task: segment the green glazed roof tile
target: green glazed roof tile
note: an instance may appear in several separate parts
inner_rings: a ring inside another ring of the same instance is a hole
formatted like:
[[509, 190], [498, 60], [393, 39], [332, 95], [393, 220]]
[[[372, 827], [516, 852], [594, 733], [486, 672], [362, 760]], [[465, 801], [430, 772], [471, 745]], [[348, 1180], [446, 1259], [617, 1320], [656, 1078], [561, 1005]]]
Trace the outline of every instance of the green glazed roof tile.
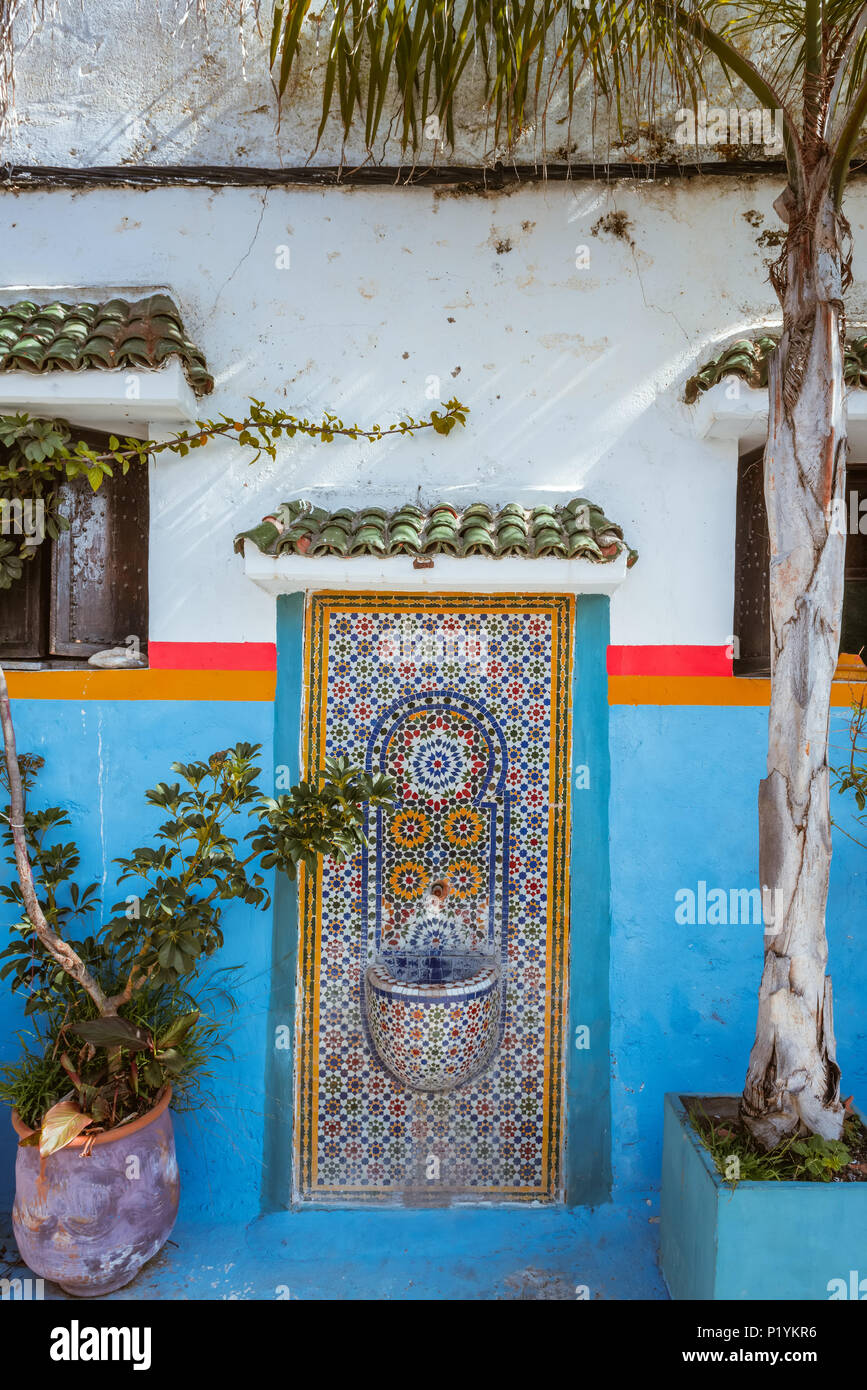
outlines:
[[318, 555], [327, 554], [335, 554], [344, 555], [348, 553], [350, 543], [349, 534], [342, 526], [327, 526], [314, 538], [310, 547], [309, 553]]
[[[318, 533], [327, 516], [316, 518], [311, 514], [310, 516], [297, 516], [288, 523], [289, 527], [288, 533], [314, 535]], [[278, 515], [278, 519], [284, 527], [288, 524], [286, 519]]]
[[424, 533], [425, 539], [441, 538], [449, 540], [456, 539], [459, 533], [459, 521], [457, 517], [439, 512], [431, 516]]
[[[779, 333], [758, 335], [754, 338], [742, 338], [730, 344], [716, 357], [706, 363], [686, 382], [683, 399], [689, 404], [694, 404], [702, 393], [729, 376], [735, 376], [745, 381], [751, 388], [760, 389], [767, 387], [769, 361], [779, 341]], [[844, 353], [844, 380], [850, 388], [867, 388], [867, 335], [863, 330], [847, 340]]]
[[390, 530], [390, 547], [392, 551], [401, 551], [406, 548], [416, 552], [420, 549], [420, 543], [421, 527], [412, 525], [405, 521], [400, 521], [391, 525]]
[[497, 535], [510, 534], [517, 534], [525, 538], [529, 537], [530, 529], [526, 519], [513, 513], [509, 514], [500, 513], [494, 522]]
[[443, 520], [436, 520], [425, 529], [422, 542], [422, 550], [427, 555], [438, 553], [456, 555], [460, 552], [460, 544], [456, 520], [451, 518], [451, 526]]
[[40, 305], [27, 299], [0, 308], [0, 370], [13, 371], [83, 370], [89, 368], [157, 368], [172, 356], [178, 356], [192, 388], [198, 396], [212, 392], [214, 383], [202, 352], [187, 338], [179, 309], [168, 296], [155, 294], [134, 302], [116, 298], [101, 304], [56, 301]]
[[268, 553], [274, 550], [281, 536], [280, 530], [274, 519], [266, 519], [249, 533], [250, 537], [263, 553]]
[[569, 539], [567, 547], [568, 559], [583, 555], [600, 560], [608, 559], [592, 537], [586, 534], [581, 534]]
[[462, 513], [462, 521], [465, 524], [471, 520], [476, 520], [490, 523], [493, 518], [493, 514], [490, 508], [485, 503], [477, 502], [469, 505]]
[[568, 549], [561, 532], [552, 527], [543, 531], [534, 539], [535, 553], [537, 557], [556, 556], [567, 558], [568, 554]]
[[569, 558], [579, 556], [604, 564], [625, 551], [629, 568], [637, 561], [637, 553], [626, 545], [621, 527], [607, 518], [603, 510], [582, 496], [559, 506], [541, 505], [529, 510], [514, 502], [496, 509], [478, 501], [460, 511], [450, 504], [441, 503], [426, 510], [410, 502], [391, 513], [373, 506], [355, 511], [345, 506], [332, 512], [299, 499], [280, 504], [260, 525], [235, 536], [235, 550], [242, 554], [245, 540], [249, 540], [265, 554], [293, 553], [310, 556], [413, 555], [488, 556], [498, 558], [507, 556]]
[[387, 554], [388, 550], [382, 529], [372, 524], [361, 527], [352, 537], [348, 553], [352, 555], [365, 554]]
[[497, 553], [497, 543], [489, 529], [479, 524], [472, 524], [466, 528], [462, 528], [462, 554], [467, 555]]
[[496, 551], [501, 555], [527, 555], [531, 553], [532, 545], [526, 533], [517, 527], [506, 527], [498, 530]]
[[437, 526], [447, 528], [450, 532], [457, 533], [460, 525], [460, 517], [458, 512], [450, 507], [436, 506], [428, 513], [428, 529]]

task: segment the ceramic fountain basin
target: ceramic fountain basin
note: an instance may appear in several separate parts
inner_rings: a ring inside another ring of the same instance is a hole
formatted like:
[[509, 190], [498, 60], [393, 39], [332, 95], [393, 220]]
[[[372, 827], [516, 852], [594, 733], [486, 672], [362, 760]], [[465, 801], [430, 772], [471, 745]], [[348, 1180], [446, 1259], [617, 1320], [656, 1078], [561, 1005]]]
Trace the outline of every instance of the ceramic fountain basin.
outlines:
[[491, 1061], [498, 1044], [502, 981], [499, 966], [490, 957], [460, 953], [430, 956], [429, 961], [410, 960], [407, 968], [406, 953], [394, 952], [392, 960], [382, 960], [368, 967], [365, 977], [365, 999], [370, 1033], [380, 1059], [390, 1072], [415, 1091], [445, 1091], [455, 1088], [478, 1073]]

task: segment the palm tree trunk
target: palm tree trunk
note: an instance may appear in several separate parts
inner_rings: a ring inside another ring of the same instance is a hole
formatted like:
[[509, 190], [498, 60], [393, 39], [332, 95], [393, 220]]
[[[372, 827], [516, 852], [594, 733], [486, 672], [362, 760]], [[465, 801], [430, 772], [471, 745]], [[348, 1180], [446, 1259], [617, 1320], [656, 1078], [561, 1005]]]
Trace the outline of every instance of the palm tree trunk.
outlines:
[[825, 919], [831, 855], [831, 833], [827, 747], [831, 687], [838, 656], [842, 610], [846, 537], [841, 527], [829, 524], [835, 499], [843, 499], [845, 483], [846, 423], [844, 394], [842, 280], [846, 272], [840, 248], [840, 218], [824, 194], [814, 200], [815, 219], [791, 213], [788, 243], [778, 276], [784, 311], [784, 331], [769, 374], [769, 435], [764, 460], [765, 494], [770, 535], [771, 687], [767, 774], [759, 789], [760, 876], [776, 909], [765, 922], [765, 951], [757, 1029], [740, 1110], [749, 1129], [762, 1145], [769, 1148], [788, 1135], [807, 1132], [838, 1139], [844, 1118], [840, 1099]]

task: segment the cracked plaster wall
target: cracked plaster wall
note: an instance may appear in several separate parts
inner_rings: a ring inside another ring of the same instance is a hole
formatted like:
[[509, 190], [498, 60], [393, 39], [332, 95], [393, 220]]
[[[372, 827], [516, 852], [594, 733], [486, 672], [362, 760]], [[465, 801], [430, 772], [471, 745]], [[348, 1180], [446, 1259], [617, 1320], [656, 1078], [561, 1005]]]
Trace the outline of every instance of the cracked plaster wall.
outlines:
[[[454, 190], [197, 188], [37, 192], [7, 196], [1, 211], [6, 286], [168, 286], [179, 300], [189, 329], [204, 349], [218, 386], [202, 411], [238, 413], [251, 395], [315, 416], [329, 409], [363, 423], [422, 415], [454, 393], [472, 408], [468, 428], [444, 440], [430, 434], [384, 445], [294, 443], [252, 468], [232, 449], [216, 443], [187, 463], [162, 458], [153, 474], [152, 637], [167, 640], [269, 640], [274, 630], [274, 603], [244, 580], [230, 540], [282, 500], [301, 493], [325, 502], [398, 504], [418, 490], [422, 500], [565, 500], [585, 490], [622, 524], [642, 560], [612, 605], [614, 643], [723, 643], [731, 628], [735, 479], [732, 446], [698, 442], [680, 398], [683, 380], [724, 341], [778, 315], [766, 275], [778, 182], [770, 178], [657, 184], [532, 185], [501, 195], [459, 196]], [[18, 123], [6, 144], [8, 160], [82, 167], [102, 163], [298, 165], [309, 155], [318, 121], [316, 80], [300, 74], [278, 131], [262, 39], [249, 17], [244, 60], [234, 18], [216, 3], [205, 26], [192, 16], [178, 29], [187, 0], [102, 0], [98, 7], [62, 0], [18, 54]], [[463, 143], [447, 158], [472, 163], [495, 154], [469, 103], [460, 122]], [[852, 318], [865, 291], [856, 276], [865, 196], [857, 186], [848, 200], [856, 247]], [[315, 161], [338, 160], [339, 138], [329, 129]], [[592, 153], [591, 124], [578, 124], [577, 158]], [[315, 24], [307, 37], [309, 67], [316, 64]], [[365, 150], [351, 140], [347, 160], [364, 160]], [[577, 248], [587, 247], [588, 264], [576, 266]]]
[[[134, 163], [276, 166], [304, 164], [315, 148], [320, 116], [321, 87], [328, 50], [328, 8], [313, 6], [302, 31], [301, 60], [288, 89], [279, 128], [267, 60], [271, 4], [258, 0], [261, 17], [257, 25], [255, 0], [208, 0], [208, 20], [197, 19], [198, 0], [55, 0], [30, 37], [24, 19], [17, 22], [19, 108], [24, 116], [7, 144], [6, 158], [21, 163], [88, 165]], [[627, 159], [643, 154], [675, 160], [685, 154], [677, 140], [679, 99], [665, 94], [651, 119], [643, 108], [625, 116], [623, 131], [587, 88], [568, 122], [562, 103], [553, 100], [544, 120], [524, 131], [513, 153], [519, 161], [533, 160], [545, 151], [552, 160]], [[422, 164], [438, 157], [448, 163], [476, 164], [507, 156], [482, 108], [479, 63], [473, 58], [456, 109], [456, 145], [444, 152], [428, 140], [419, 157]], [[370, 151], [356, 128], [343, 149], [340, 125], [330, 119], [312, 162], [336, 164], [343, 155], [349, 168], [370, 159], [393, 164], [402, 162], [398, 140], [389, 138], [386, 121], [377, 145]], [[711, 72], [711, 104], [751, 106], [751, 97], [719, 78], [715, 88]], [[713, 160], [725, 157], [721, 150], [705, 146], [700, 157]], [[239, 8], [247, 17], [239, 31]]]
[[[50, 285], [170, 285], [218, 383], [202, 412], [238, 414], [251, 395], [314, 417], [329, 409], [362, 424], [420, 415], [454, 394], [471, 407], [468, 425], [445, 440], [431, 433], [381, 444], [285, 442], [277, 459], [250, 466], [245, 455], [219, 441], [186, 461], [162, 457], [153, 469], [151, 637], [166, 640], [272, 640], [274, 603], [245, 580], [231, 540], [283, 500], [303, 494], [326, 503], [397, 505], [406, 499], [561, 501], [586, 492], [620, 522], [642, 558], [613, 602], [613, 643], [725, 643], [731, 630], [735, 485], [734, 446], [697, 440], [691, 410], [680, 401], [684, 381], [720, 342], [776, 316], [758, 237], [774, 226], [775, 180], [669, 185], [535, 185], [507, 195], [471, 197], [417, 190], [203, 189], [63, 191], [6, 196], [0, 209], [6, 283], [30, 292]], [[864, 296], [857, 249], [863, 233], [865, 198], [857, 187], [849, 203], [856, 248], [852, 318]], [[589, 264], [575, 268], [578, 246], [588, 248]]]

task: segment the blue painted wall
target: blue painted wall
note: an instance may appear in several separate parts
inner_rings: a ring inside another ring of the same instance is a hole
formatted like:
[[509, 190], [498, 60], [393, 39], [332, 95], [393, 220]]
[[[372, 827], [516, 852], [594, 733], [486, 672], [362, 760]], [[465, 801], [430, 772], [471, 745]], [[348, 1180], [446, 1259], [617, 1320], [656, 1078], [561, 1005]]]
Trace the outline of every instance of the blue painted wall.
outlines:
[[583, 596], [577, 600], [573, 673], [570, 894], [570, 957], [569, 1012], [566, 1043], [566, 1114], [565, 1193], [568, 1206], [607, 1202], [611, 1191], [610, 1003], [610, 911], [609, 812], [610, 804], [609, 709], [605, 657], [609, 634], [609, 600], [602, 596]]
[[[611, 952], [613, 1161], [615, 1189], [659, 1186], [664, 1091], [741, 1092], [754, 1033], [762, 956], [761, 925], [687, 926], [675, 923], [675, 892], [682, 887], [696, 890], [699, 880], [725, 889], [758, 887], [757, 787], [766, 770], [767, 710], [759, 708], [621, 707], [611, 710], [612, 801], [611, 806], [612, 926]], [[844, 1094], [854, 1093], [863, 1106], [867, 1091], [867, 1009], [867, 956], [862, 943], [867, 853], [835, 828], [829, 913], [830, 967], [835, 989], [835, 1023]], [[833, 711], [831, 738], [841, 760], [845, 759], [845, 711]], [[853, 831], [847, 801], [832, 792], [832, 810], [844, 828]]]
[[[760, 926], [679, 926], [675, 921], [675, 893], [704, 879], [711, 887], [757, 887], [756, 786], [764, 771], [767, 713], [763, 709], [624, 707], [610, 710], [611, 1002], [612, 1147], [614, 1194], [654, 1189], [659, 1183], [663, 1093], [667, 1090], [740, 1090], [753, 1036], [762, 947]], [[46, 757], [37, 792], [40, 803], [68, 806], [87, 875], [107, 882], [106, 902], [114, 902], [111, 858], [147, 840], [161, 818], [144, 804], [143, 790], [167, 774], [172, 760], [200, 757], [240, 739], [263, 743], [264, 778], [270, 780], [274, 709], [270, 704], [108, 703], [16, 702], [19, 747]], [[185, 1216], [248, 1221], [285, 1191], [291, 1110], [286, 1057], [273, 1058], [274, 1018], [283, 1019], [288, 997], [270, 997], [273, 984], [291, 980], [291, 969], [272, 976], [272, 951], [292, 951], [285, 931], [274, 936], [271, 917], [234, 904], [225, 916], [226, 942], [221, 963], [244, 965], [231, 1057], [219, 1064], [212, 1108], [177, 1120]], [[867, 954], [860, 948], [867, 852], [836, 832], [829, 919], [838, 1047], [845, 1094], [867, 1097], [864, 999], [867, 994]], [[0, 1053], [5, 1061], [18, 1050], [13, 1032], [23, 1023], [20, 1008], [3, 988], [0, 992]], [[13, 1135], [0, 1120], [0, 1207], [11, 1205], [14, 1159]], [[280, 760], [293, 761], [298, 745], [291, 729], [283, 728]], [[293, 645], [299, 638], [300, 613], [286, 611], [284, 618]], [[833, 798], [843, 825], [853, 828], [841, 800]]]
[[[272, 934], [272, 971], [269, 994], [268, 1050], [265, 1099], [266, 1115], [262, 1204], [266, 1212], [289, 1206], [293, 1183], [293, 1151], [295, 1002], [299, 925], [298, 886], [281, 873], [276, 878]], [[277, 599], [277, 663], [278, 677], [274, 737], [274, 766], [287, 769], [290, 785], [301, 779], [301, 725], [303, 693], [304, 594], [282, 595]], [[283, 1046], [275, 1045], [279, 1029]]]
[[[273, 706], [269, 703], [244, 703], [15, 701], [13, 710], [19, 751], [38, 753], [46, 759], [31, 804], [66, 806], [73, 826], [63, 835], [76, 840], [82, 853], [81, 881], [104, 880], [108, 908], [128, 891], [116, 892], [112, 859], [149, 840], [164, 816], [144, 802], [144, 791], [160, 780], [170, 780], [170, 763], [200, 758], [240, 740], [263, 744], [263, 785], [272, 786]], [[214, 1102], [205, 1109], [177, 1117], [176, 1129], [186, 1218], [202, 1213], [248, 1220], [259, 1212], [263, 1157], [264, 1081], [271, 952], [271, 916], [231, 903], [224, 916], [225, 946], [218, 960], [221, 965], [243, 964], [239, 985], [232, 987], [239, 1006], [231, 1038], [232, 1056], [221, 1061], [210, 1089]], [[18, 1054], [15, 1032], [23, 1025], [21, 1007], [4, 988], [0, 990], [0, 1055], [4, 1061]], [[11, 1207], [14, 1178], [14, 1137], [6, 1115], [0, 1116], [0, 1207]], [[5, 907], [0, 920], [4, 925], [13, 919]]]

